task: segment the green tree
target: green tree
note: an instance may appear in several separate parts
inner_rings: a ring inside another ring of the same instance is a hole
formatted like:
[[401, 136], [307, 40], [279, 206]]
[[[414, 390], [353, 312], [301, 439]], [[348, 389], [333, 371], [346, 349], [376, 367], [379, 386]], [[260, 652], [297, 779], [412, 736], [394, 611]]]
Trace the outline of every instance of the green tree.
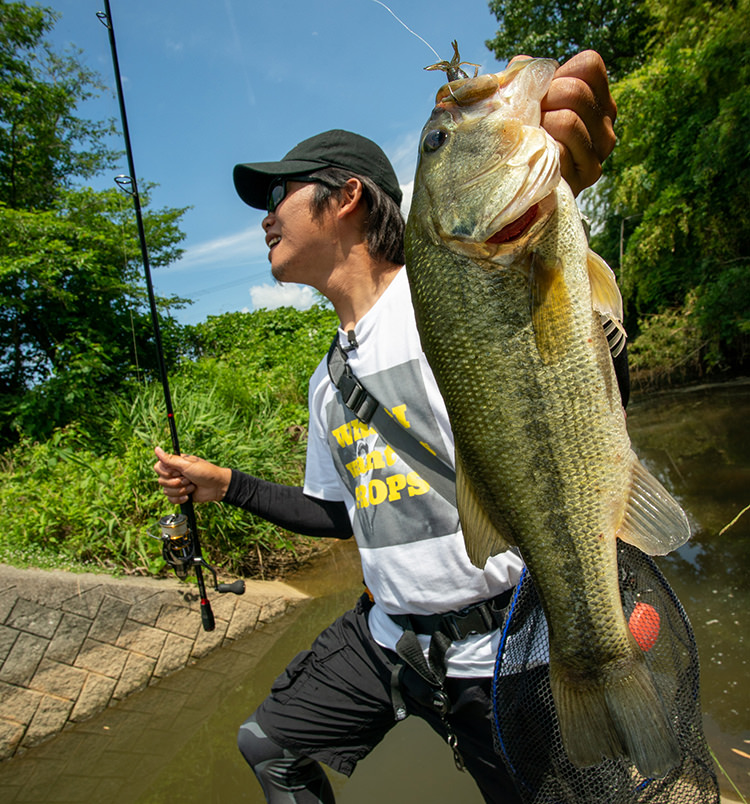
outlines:
[[[38, 438], [89, 409], [101, 388], [115, 389], [131, 378], [137, 366], [148, 372], [154, 368], [155, 356], [141, 273], [141, 261], [131, 202], [118, 190], [96, 192], [79, 184], [110, 164], [114, 154], [105, 144], [112, 125], [83, 119], [77, 110], [100, 86], [98, 78], [84, 67], [74, 55], [58, 56], [44, 39], [57, 18], [51, 10], [23, 3], [0, 0], [0, 443], [7, 442], [18, 430]], [[156, 268], [177, 258], [182, 209], [143, 213], [152, 265]], [[166, 346], [174, 344], [176, 325], [168, 315], [164, 317]], [[161, 299], [162, 310], [180, 301]], [[141, 192], [144, 211], [148, 201], [148, 189]]]
[[598, 196], [605, 229], [594, 244], [613, 265], [620, 265], [620, 276], [632, 335], [651, 317], [673, 309], [683, 313], [673, 320], [701, 346], [702, 360], [708, 365], [726, 365], [741, 362], [750, 327], [750, 139], [750, 1], [739, 0], [735, 3], [680, 3], [663, 7], [659, 30], [666, 32], [677, 14], [682, 23], [667, 37], [665, 32], [648, 63], [613, 86], [618, 106], [618, 145], [606, 165]]
[[[142, 286], [140, 254], [130, 201], [116, 189], [101, 192], [85, 189], [63, 191], [52, 209], [41, 211], [16, 210], [0, 206], [0, 407], [4, 419], [0, 436], [8, 437], [12, 428], [39, 437], [81, 413], [104, 386], [113, 390], [132, 378], [138, 368], [153, 376], [155, 360], [150, 317], [145, 311], [145, 290]], [[145, 223], [152, 265], [159, 267], [179, 255], [176, 245], [182, 236], [177, 224], [184, 210], [167, 210], [147, 215]], [[165, 329], [164, 343], [172, 358], [177, 348], [176, 323], [166, 314], [162, 322]]]
[[494, 39], [487, 42], [488, 48], [493, 51], [498, 59], [509, 59], [520, 53], [532, 56], [556, 58], [561, 64], [582, 49], [593, 49], [600, 53], [607, 65], [611, 77], [615, 79], [641, 64], [649, 42], [655, 20], [648, 2], [643, 0], [517, 0], [491, 0], [488, 5], [500, 24]]
[[115, 153], [105, 145], [105, 136], [113, 131], [113, 123], [81, 119], [76, 113], [77, 107], [102, 88], [97, 76], [79, 62], [76, 54], [60, 55], [53, 52], [43, 37], [53, 26], [57, 17], [51, 9], [0, 0], [0, 201], [11, 208], [30, 209], [47, 209], [53, 204], [60, 190], [71, 185], [73, 178], [89, 178], [109, 164]]

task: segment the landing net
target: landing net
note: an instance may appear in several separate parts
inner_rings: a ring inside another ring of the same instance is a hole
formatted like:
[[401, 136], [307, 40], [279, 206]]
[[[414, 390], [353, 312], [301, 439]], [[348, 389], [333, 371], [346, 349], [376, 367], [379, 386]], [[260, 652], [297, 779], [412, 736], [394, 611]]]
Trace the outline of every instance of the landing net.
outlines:
[[682, 762], [662, 779], [645, 778], [626, 760], [606, 760], [597, 766], [580, 769], [570, 763], [563, 748], [548, 677], [548, 631], [545, 617], [534, 585], [527, 571], [522, 577], [507, 616], [496, 663], [493, 693], [496, 746], [517, 784], [522, 800], [535, 804], [720, 804], [718, 785], [703, 732], [699, 695], [699, 662], [692, 630], [683, 608], [652, 559], [626, 543], [618, 543], [618, 561], [620, 590], [624, 612], [643, 650], [661, 698], [669, 712], [682, 752]]

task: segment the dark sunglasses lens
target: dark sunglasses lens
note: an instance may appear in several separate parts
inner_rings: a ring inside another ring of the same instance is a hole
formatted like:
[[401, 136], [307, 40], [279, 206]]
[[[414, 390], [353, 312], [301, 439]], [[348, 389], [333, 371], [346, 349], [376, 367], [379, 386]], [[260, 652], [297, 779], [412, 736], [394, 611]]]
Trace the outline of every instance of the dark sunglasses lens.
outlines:
[[284, 198], [286, 193], [286, 182], [283, 180], [277, 180], [270, 186], [267, 199], [267, 211], [270, 213], [274, 211]]

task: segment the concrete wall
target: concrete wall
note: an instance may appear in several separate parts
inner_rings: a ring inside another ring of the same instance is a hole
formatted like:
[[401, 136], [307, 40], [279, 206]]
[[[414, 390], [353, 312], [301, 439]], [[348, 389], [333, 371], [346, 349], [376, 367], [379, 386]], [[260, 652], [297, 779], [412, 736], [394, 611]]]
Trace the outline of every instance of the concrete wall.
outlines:
[[305, 596], [290, 586], [274, 582], [250, 582], [244, 595], [209, 593], [217, 627], [206, 633], [202, 628], [196, 587], [172, 579], [114, 578], [104, 575], [17, 569], [0, 564], [0, 760], [56, 734], [70, 722], [83, 721], [115, 702], [169, 674], [281, 614]]

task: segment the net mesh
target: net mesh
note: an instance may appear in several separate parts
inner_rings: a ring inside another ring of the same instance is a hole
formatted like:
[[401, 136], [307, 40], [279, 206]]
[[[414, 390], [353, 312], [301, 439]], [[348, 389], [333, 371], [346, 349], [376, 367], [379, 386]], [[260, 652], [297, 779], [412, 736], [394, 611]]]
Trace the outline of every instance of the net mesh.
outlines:
[[661, 779], [645, 778], [626, 760], [606, 760], [597, 766], [580, 769], [570, 763], [563, 748], [548, 676], [548, 630], [539, 597], [528, 573], [523, 575], [507, 615], [496, 664], [493, 697], [497, 749], [515, 779], [523, 801], [538, 804], [633, 804], [648, 802], [670, 804], [718, 804], [720, 799], [717, 781], [703, 732], [699, 696], [699, 662], [692, 630], [684, 610], [660, 571], [649, 557], [625, 543], [618, 544], [618, 565], [621, 597], [626, 618], [644, 653], [658, 690], [670, 714], [681, 749], [682, 762]]

